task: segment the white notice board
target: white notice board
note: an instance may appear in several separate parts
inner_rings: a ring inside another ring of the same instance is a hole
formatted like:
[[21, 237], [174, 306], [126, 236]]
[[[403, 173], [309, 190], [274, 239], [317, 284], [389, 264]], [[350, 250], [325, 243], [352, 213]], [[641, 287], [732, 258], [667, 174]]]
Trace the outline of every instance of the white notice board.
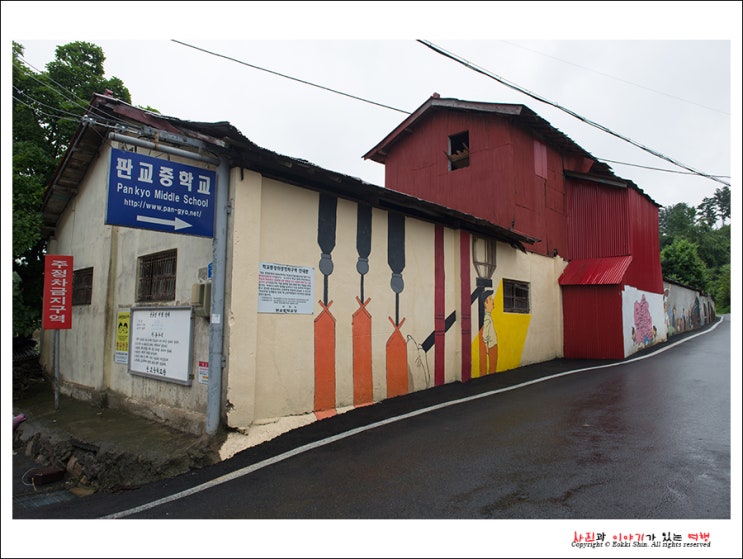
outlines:
[[193, 322], [191, 305], [184, 307], [147, 307], [131, 308], [129, 356], [129, 373], [136, 374], [187, 385], [191, 384], [190, 372], [192, 331]]
[[314, 308], [314, 268], [310, 267], [261, 262], [259, 266], [258, 305], [257, 313], [300, 314], [313, 314]]

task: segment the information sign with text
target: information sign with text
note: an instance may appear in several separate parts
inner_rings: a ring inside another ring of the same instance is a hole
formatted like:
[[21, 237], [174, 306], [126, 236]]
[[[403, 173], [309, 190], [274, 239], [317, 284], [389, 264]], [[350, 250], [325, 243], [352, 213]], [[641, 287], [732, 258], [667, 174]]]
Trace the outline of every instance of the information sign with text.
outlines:
[[186, 307], [140, 307], [131, 309], [129, 330], [130, 334], [129, 353], [129, 372], [187, 385], [191, 385], [191, 373], [192, 306]]
[[109, 175], [106, 224], [138, 228], [197, 236], [212, 237], [214, 229], [214, 211], [216, 179], [216, 172], [198, 167], [127, 151], [112, 148]]
[[263, 262], [259, 264], [258, 313], [295, 314], [313, 314], [314, 304], [314, 268], [305, 266], [297, 266]]
[[72, 325], [73, 260], [73, 256], [65, 255], [57, 255], [45, 254], [43, 298], [43, 313], [42, 328], [47, 329], [70, 329]]

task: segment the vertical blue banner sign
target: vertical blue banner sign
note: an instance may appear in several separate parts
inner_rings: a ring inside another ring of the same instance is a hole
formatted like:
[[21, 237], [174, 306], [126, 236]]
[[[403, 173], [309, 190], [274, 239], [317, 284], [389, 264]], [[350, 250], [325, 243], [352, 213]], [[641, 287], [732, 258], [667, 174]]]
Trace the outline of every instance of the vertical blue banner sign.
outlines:
[[214, 230], [214, 213], [216, 172], [193, 166], [112, 148], [109, 174], [106, 224], [198, 236], [212, 237]]

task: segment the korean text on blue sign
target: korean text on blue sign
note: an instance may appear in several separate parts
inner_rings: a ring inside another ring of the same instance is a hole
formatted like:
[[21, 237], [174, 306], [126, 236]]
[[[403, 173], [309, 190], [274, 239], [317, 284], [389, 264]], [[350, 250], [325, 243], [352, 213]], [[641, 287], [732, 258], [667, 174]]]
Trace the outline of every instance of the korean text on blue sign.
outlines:
[[212, 237], [214, 229], [214, 211], [216, 180], [216, 172], [211, 170], [117, 149], [112, 149], [110, 163], [108, 201], [106, 219], [107, 224], [208, 237]]

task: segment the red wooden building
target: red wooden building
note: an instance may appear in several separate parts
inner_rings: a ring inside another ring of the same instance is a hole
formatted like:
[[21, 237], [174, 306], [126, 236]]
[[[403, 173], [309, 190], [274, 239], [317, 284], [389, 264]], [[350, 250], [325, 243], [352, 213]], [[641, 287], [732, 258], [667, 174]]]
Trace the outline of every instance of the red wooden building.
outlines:
[[539, 240], [525, 249], [546, 256], [560, 256], [569, 262], [560, 280], [563, 298], [564, 356], [568, 358], [622, 358], [633, 351], [628, 341], [632, 327], [627, 318], [628, 301], [623, 300], [627, 286], [655, 301], [653, 294], [663, 295], [658, 232], [658, 205], [632, 182], [618, 177], [604, 164], [524, 105], [475, 102], [440, 98], [436, 93], [363, 157], [385, 164], [385, 187], [477, 216], [518, 234]]

